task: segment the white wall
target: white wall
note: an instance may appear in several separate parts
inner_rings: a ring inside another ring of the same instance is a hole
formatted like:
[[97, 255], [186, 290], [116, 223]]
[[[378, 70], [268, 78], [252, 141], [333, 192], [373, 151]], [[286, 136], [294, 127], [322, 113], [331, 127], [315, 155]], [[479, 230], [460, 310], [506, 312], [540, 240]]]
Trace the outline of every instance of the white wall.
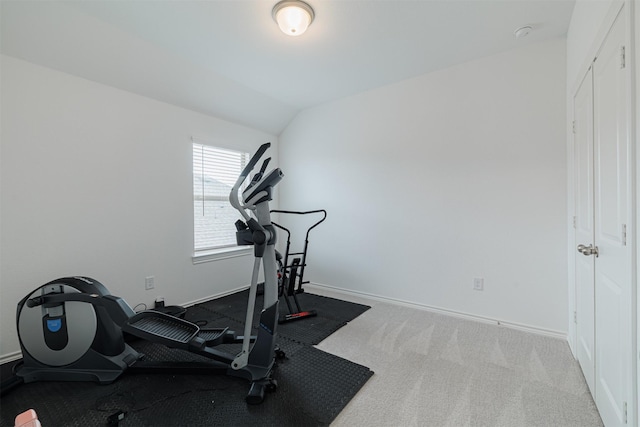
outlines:
[[[326, 208], [330, 215], [321, 232], [312, 237], [311, 246], [317, 255], [310, 264], [307, 278], [316, 283], [565, 333], [567, 304], [565, 102], [565, 39], [557, 39], [481, 59], [310, 109], [300, 113], [280, 137], [280, 162], [289, 179], [281, 184], [281, 207], [301, 209]], [[485, 278], [485, 291], [472, 290], [473, 277]]]
[[[168, 304], [182, 304], [246, 285], [250, 282], [252, 258], [248, 256], [195, 265], [191, 261], [193, 247], [191, 135], [234, 148], [252, 151], [267, 140], [277, 144], [277, 138], [271, 135], [8, 57], [2, 55], [1, 154], [1, 174], [0, 355], [10, 355], [19, 349], [15, 328], [16, 302], [30, 291], [50, 280], [70, 275], [87, 275], [101, 281], [112, 293], [123, 297], [132, 305], [143, 302], [149, 304], [160, 294]], [[155, 290], [144, 291], [145, 276], [155, 276]]]

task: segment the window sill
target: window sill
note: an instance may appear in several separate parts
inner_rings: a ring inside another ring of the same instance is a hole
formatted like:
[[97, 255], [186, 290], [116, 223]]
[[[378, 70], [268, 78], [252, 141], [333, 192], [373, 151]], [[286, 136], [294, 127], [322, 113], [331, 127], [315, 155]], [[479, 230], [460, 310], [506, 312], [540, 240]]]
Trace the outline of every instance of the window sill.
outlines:
[[232, 247], [200, 252], [196, 253], [192, 256], [192, 260], [193, 264], [197, 264], [238, 257], [249, 255], [253, 254], [253, 246], [240, 246], [236, 247]]

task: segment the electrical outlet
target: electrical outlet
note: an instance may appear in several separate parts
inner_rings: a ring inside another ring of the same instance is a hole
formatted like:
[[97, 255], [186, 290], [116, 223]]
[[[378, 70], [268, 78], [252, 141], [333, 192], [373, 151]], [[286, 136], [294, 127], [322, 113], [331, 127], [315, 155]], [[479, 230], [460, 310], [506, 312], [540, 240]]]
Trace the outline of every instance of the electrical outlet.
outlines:
[[154, 281], [154, 276], [149, 276], [145, 278], [145, 290], [149, 290], [154, 289], [155, 286]]
[[482, 278], [474, 278], [473, 283], [473, 289], [479, 291], [483, 291], [484, 287], [484, 279]]

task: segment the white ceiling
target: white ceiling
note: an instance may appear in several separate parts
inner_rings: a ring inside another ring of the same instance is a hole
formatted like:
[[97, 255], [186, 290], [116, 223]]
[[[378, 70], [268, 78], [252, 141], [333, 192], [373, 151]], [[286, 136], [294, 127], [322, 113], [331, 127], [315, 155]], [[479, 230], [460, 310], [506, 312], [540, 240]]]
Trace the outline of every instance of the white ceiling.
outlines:
[[[71, 1], [1, 1], [1, 52], [85, 78], [263, 130], [278, 135], [297, 113], [302, 109], [527, 44], [566, 35], [575, 0], [307, 0], [315, 10], [315, 20], [304, 35], [294, 38], [282, 34], [271, 17], [271, 9], [278, 0], [229, 0], [117, 1], [113, 0]], [[512, 32], [522, 25], [531, 25], [535, 29], [527, 38], [517, 40]]]

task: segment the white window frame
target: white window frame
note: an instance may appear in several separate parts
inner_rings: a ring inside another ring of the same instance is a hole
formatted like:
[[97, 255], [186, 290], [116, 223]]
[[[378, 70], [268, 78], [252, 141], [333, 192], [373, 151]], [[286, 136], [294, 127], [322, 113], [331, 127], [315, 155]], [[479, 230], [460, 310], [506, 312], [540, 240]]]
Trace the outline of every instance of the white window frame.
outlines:
[[[194, 210], [192, 218], [193, 224], [193, 253], [192, 260], [193, 264], [197, 264], [219, 260], [250, 255], [252, 252], [252, 246], [243, 246], [233, 245], [200, 249], [196, 249], [196, 214], [195, 209], [196, 197], [195, 178], [198, 165], [193, 164], [192, 173], [192, 180], [193, 202]], [[250, 154], [242, 150], [228, 148], [220, 144], [213, 143], [197, 138], [191, 137], [192, 157], [192, 161], [195, 161], [195, 151], [197, 147], [206, 149], [208, 147], [217, 151], [224, 151], [232, 153], [240, 153], [246, 156], [244, 161], [248, 161]], [[207, 198], [203, 196], [202, 203], [204, 204]], [[239, 169], [243, 167], [241, 162]], [[237, 217], [240, 218], [240, 213]]]

